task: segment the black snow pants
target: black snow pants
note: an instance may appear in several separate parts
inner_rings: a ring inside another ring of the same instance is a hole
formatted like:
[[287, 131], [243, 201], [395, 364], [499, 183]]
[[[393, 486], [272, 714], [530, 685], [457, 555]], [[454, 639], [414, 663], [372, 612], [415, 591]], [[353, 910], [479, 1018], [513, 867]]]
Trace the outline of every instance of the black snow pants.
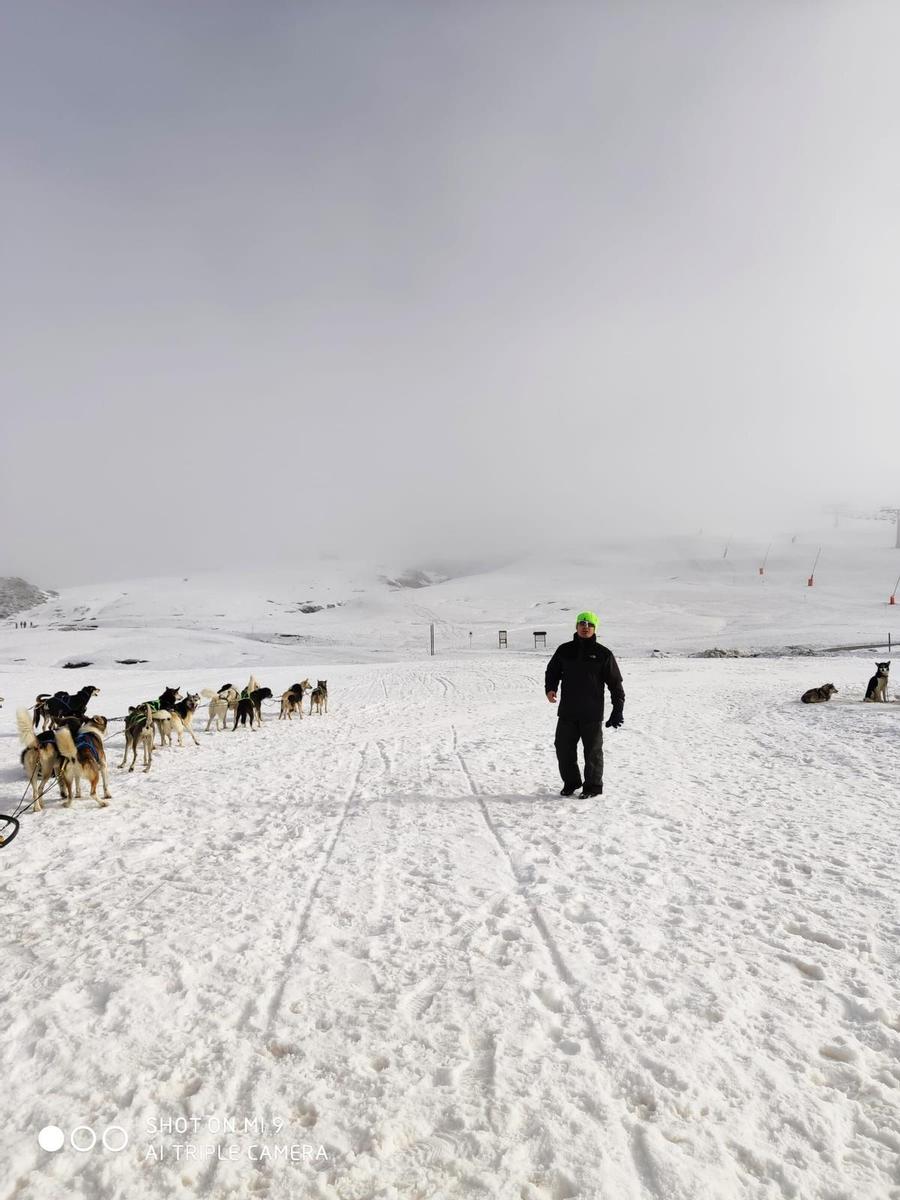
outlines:
[[584, 787], [590, 790], [599, 789], [603, 784], [603, 742], [601, 721], [582, 721], [559, 717], [555, 737], [555, 747], [561, 776], [564, 786], [574, 788], [581, 786], [581, 775], [578, 762], [577, 749], [579, 740], [583, 743], [585, 764], [584, 775]]

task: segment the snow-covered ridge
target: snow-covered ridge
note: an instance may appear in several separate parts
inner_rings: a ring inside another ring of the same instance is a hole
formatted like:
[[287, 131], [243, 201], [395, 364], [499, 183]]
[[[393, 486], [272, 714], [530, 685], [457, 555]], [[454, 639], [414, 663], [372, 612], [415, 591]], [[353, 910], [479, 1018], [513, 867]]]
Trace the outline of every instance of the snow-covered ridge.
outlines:
[[[900, 570], [900, 556], [881, 524], [857, 522], [846, 527], [765, 543], [730, 541], [710, 536], [602, 543], [574, 554], [539, 554], [478, 572], [447, 577], [436, 570], [387, 571], [374, 565], [321, 561], [287, 570], [194, 573], [184, 577], [141, 579], [63, 589], [47, 603], [24, 614], [49, 635], [49, 663], [73, 657], [109, 663], [136, 656], [163, 666], [169, 658], [174, 630], [189, 633], [204, 661], [233, 662], [237, 647], [249, 642], [262, 661], [280, 661], [285, 646], [301, 646], [311, 659], [427, 655], [433, 623], [437, 652], [490, 651], [498, 645], [498, 630], [506, 630], [510, 651], [532, 650], [535, 632], [546, 632], [548, 645], [570, 636], [575, 612], [587, 606], [601, 614], [600, 637], [623, 654], [701, 653], [718, 647], [743, 654], [780, 652], [784, 648], [882, 644], [898, 633], [898, 606], [887, 603]], [[807, 582], [817, 559], [812, 587]]]

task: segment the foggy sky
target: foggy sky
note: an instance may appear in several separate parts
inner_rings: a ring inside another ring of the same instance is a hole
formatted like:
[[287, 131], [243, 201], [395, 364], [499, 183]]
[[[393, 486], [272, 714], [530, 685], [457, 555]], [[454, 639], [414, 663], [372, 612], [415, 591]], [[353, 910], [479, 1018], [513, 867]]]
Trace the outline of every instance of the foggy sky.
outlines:
[[225, 565], [288, 564], [313, 552], [366, 552], [400, 561], [505, 551], [595, 535], [708, 527], [770, 535], [803, 506], [900, 504], [900, 216], [900, 78], [896, 69], [900, 6], [862, 0], [680, 3], [453, 0], [382, 2], [12, 1], [3, 5], [0, 65], [3, 440], [0, 455], [0, 571], [49, 585]]

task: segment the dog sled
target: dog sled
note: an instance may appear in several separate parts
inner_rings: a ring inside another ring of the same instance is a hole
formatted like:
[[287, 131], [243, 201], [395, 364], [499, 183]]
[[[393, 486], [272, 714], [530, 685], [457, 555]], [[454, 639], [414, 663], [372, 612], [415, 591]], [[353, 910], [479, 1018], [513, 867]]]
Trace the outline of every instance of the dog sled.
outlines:
[[[20, 822], [19, 818], [38, 804], [48, 789], [55, 785], [59, 788], [59, 777], [48, 780], [42, 777], [39, 789], [34, 788], [39, 769], [37, 762], [31, 777], [26, 785], [24, 792], [14, 811], [10, 814], [0, 813], [0, 848], [7, 845], [14, 840], [20, 830]], [[32, 790], [32, 799], [28, 799], [29, 788]]]
[[18, 818], [13, 815], [0, 814], [0, 847], [7, 845], [14, 839], [18, 832], [20, 827]]

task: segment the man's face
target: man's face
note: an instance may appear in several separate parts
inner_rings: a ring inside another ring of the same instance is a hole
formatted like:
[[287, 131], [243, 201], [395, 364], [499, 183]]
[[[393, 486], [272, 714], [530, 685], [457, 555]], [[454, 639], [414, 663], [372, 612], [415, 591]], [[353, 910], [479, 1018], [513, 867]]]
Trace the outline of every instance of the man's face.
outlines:
[[594, 635], [595, 631], [595, 626], [585, 621], [577, 622], [576, 631], [579, 637], [584, 638], [588, 638]]

